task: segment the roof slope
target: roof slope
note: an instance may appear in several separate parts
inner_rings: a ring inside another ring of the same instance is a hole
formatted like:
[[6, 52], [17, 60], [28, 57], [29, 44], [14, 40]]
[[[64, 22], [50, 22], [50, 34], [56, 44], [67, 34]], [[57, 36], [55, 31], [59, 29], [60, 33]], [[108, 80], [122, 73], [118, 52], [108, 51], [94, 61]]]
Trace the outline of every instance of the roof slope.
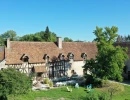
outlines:
[[54, 57], [58, 57], [59, 54], [62, 53], [64, 54], [65, 58], [67, 57], [68, 53], [72, 52], [74, 55], [74, 60], [84, 60], [81, 57], [81, 53], [86, 53], [88, 58], [88, 59], [93, 58], [94, 58], [97, 52], [96, 44], [95, 43], [79, 42], [62, 42], [62, 44], [63, 48], [61, 49], [58, 48], [56, 44], [57, 43], [51, 42], [25, 42], [15, 41], [11, 41], [10, 44], [10, 49], [6, 49], [6, 64], [15, 64], [22, 63], [24, 62], [19, 59], [23, 56], [21, 55], [25, 54], [28, 55], [29, 59], [29, 63], [32, 63], [45, 62], [43, 58], [45, 54], [49, 54], [48, 55], [50, 58], [51, 61]]

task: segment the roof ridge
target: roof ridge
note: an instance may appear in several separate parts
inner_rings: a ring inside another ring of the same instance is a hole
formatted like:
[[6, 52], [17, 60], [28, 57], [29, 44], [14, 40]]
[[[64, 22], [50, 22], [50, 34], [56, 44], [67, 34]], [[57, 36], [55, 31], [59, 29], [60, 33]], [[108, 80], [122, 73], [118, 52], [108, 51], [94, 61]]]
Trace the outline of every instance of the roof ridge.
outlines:
[[21, 42], [26, 43], [56, 43], [54, 42], [48, 42], [36, 41], [9, 41], [12, 42], [17, 42], [21, 43], [19, 42], [23, 43]]

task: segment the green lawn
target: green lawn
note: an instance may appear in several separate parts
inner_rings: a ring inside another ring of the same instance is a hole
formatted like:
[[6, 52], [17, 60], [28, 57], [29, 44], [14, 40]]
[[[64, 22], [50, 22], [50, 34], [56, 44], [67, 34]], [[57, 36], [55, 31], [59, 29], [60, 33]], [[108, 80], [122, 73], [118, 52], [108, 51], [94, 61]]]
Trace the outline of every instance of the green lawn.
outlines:
[[[87, 96], [91, 94], [89, 93], [87, 93], [83, 87], [81, 87], [78, 89], [72, 87], [73, 92], [72, 90], [72, 92], [67, 92], [67, 91], [66, 87], [61, 87], [63, 88], [59, 88], [51, 89], [47, 91], [37, 91], [31, 92], [25, 95], [19, 95], [15, 96], [15, 97], [15, 99], [12, 98], [14, 98], [13, 96], [8, 96], [8, 100], [59, 100], [57, 99], [61, 98], [65, 98], [65, 100], [85, 100], [87, 99], [83, 99]], [[130, 86], [123, 86], [125, 87], [125, 91], [119, 93], [115, 95], [114, 94], [113, 100], [130, 100]], [[102, 89], [98, 88], [95, 88], [93, 92], [91, 92], [97, 95], [102, 92]], [[50, 98], [48, 99], [42, 99], [44, 98]]]

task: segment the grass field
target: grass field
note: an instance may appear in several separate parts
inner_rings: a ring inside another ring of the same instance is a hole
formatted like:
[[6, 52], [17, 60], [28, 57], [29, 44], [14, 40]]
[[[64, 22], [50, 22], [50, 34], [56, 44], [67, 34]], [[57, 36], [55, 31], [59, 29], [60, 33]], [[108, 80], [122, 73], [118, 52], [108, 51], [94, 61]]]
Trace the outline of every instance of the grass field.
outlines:
[[[66, 87], [63, 87], [59, 88], [51, 89], [47, 91], [34, 91], [29, 93], [25, 95], [19, 95], [15, 96], [15, 99], [14, 98], [13, 96], [8, 96], [8, 100], [82, 100], [86, 100], [85, 97], [91, 94], [89, 92], [88, 94], [85, 90], [85, 88], [81, 87], [78, 89], [72, 87], [72, 92], [67, 92], [67, 91]], [[114, 94], [113, 100], [130, 100], [130, 86], [125, 86], [124, 85], [125, 91], [119, 93], [115, 95]], [[104, 93], [105, 90], [103, 90], [100, 88], [95, 88], [92, 93], [96, 95], [100, 94], [102, 92]]]

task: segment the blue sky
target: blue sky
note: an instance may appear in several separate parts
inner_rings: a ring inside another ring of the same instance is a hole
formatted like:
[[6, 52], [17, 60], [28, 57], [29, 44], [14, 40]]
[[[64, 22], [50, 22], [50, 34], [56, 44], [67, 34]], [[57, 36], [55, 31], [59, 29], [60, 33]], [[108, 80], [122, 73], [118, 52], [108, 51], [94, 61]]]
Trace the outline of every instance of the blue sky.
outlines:
[[119, 29], [118, 34], [122, 35], [126, 35], [130, 34], [130, 0], [1, 0], [0, 3], [0, 35], [8, 30], [15, 30], [18, 36], [22, 36], [26, 34], [29, 34], [45, 30], [46, 26], [49, 26], [50, 31], [54, 32], [58, 35], [57, 36], [73, 38], [71, 39], [75, 40], [92, 41], [95, 37], [93, 33], [93, 30], [95, 30], [96, 26], [103, 27], [109, 26], [109, 27], [113, 26], [113, 25], [118, 27]]

